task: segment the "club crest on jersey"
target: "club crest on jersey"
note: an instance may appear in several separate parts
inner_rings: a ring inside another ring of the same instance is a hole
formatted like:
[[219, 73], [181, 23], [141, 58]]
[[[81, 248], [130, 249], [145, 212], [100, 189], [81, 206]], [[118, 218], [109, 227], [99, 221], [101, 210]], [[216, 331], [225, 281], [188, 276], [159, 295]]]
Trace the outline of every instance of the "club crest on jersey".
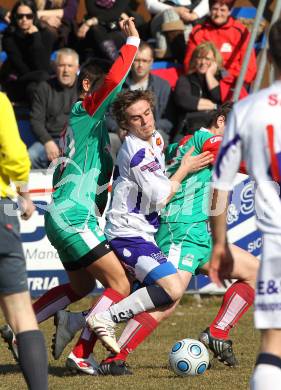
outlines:
[[215, 137], [210, 138], [210, 143], [212, 143], [221, 142], [222, 140], [222, 136], [213, 136]]
[[160, 162], [152, 161], [151, 162], [140, 167], [141, 171], [149, 170], [147, 171], [152, 172], [153, 172], [158, 170], [162, 168], [161, 167], [159, 163]]

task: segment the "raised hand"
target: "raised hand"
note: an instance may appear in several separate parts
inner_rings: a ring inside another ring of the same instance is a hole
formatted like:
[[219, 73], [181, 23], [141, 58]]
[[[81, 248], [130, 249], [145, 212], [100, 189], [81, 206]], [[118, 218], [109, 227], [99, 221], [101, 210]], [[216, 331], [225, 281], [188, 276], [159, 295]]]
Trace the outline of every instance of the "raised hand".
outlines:
[[129, 18], [124, 20], [124, 19], [119, 22], [119, 25], [121, 30], [127, 37], [132, 36], [139, 37], [139, 34], [135, 26], [134, 19], [135, 18], [131, 17]]

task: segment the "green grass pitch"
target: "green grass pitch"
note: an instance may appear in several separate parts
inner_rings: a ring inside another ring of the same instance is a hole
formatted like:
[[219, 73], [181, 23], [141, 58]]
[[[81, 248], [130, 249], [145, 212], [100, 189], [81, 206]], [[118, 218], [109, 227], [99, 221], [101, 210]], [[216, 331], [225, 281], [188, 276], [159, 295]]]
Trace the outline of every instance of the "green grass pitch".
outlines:
[[[128, 362], [134, 373], [134, 376], [116, 377], [93, 377], [85, 375], [70, 376], [64, 365], [67, 355], [70, 351], [71, 345], [67, 347], [59, 362], [53, 359], [50, 352], [50, 346], [54, 328], [52, 318], [39, 326], [44, 333], [49, 352], [49, 390], [124, 390], [128, 389], [137, 390], [172, 390], [176, 389], [183, 390], [245, 390], [249, 388], [249, 380], [255, 361], [259, 345], [259, 334], [253, 327], [253, 311], [250, 309], [231, 332], [231, 338], [234, 343], [233, 347], [240, 364], [238, 368], [228, 368], [212, 358], [210, 353], [212, 368], [201, 376], [191, 377], [178, 377], [168, 369], [168, 352], [175, 341], [188, 337], [197, 338], [200, 331], [206, 328], [215, 316], [220, 305], [221, 297], [204, 297], [199, 301], [190, 296], [185, 296], [173, 316], [165, 322], [160, 325], [153, 335], [129, 356]], [[26, 388], [25, 383], [16, 364], [6, 346], [1, 339], [0, 346], [0, 390], [22, 390]], [[88, 298], [71, 306], [71, 310], [77, 311], [86, 309], [91, 302], [92, 298]], [[101, 360], [106, 355], [106, 351], [98, 344], [96, 348], [96, 357]], [[5, 322], [1, 313], [1, 325]]]

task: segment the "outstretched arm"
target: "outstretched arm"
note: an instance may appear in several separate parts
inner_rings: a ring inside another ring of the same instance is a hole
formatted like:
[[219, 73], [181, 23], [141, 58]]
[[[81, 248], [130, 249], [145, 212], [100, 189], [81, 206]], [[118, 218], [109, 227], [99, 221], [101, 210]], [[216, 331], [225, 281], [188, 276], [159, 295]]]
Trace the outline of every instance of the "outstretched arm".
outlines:
[[119, 55], [106, 76], [102, 86], [84, 99], [83, 106], [91, 117], [97, 110], [102, 110], [105, 112], [108, 106], [114, 99], [119, 91], [120, 91], [130, 69], [137, 51], [140, 40], [139, 35], [132, 18], [120, 21], [120, 29], [127, 37], [126, 45], [122, 47]]

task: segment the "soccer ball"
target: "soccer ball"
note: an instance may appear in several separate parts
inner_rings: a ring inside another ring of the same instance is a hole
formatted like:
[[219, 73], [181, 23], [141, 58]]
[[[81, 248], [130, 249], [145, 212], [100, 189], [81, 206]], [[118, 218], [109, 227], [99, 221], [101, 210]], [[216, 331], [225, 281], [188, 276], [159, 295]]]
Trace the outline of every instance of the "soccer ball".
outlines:
[[204, 373], [207, 369], [209, 364], [209, 355], [207, 349], [204, 344], [199, 341], [194, 339], [186, 338], [175, 343], [172, 348], [169, 354], [169, 363], [171, 368], [176, 374], [182, 376], [193, 375], [200, 375]]

